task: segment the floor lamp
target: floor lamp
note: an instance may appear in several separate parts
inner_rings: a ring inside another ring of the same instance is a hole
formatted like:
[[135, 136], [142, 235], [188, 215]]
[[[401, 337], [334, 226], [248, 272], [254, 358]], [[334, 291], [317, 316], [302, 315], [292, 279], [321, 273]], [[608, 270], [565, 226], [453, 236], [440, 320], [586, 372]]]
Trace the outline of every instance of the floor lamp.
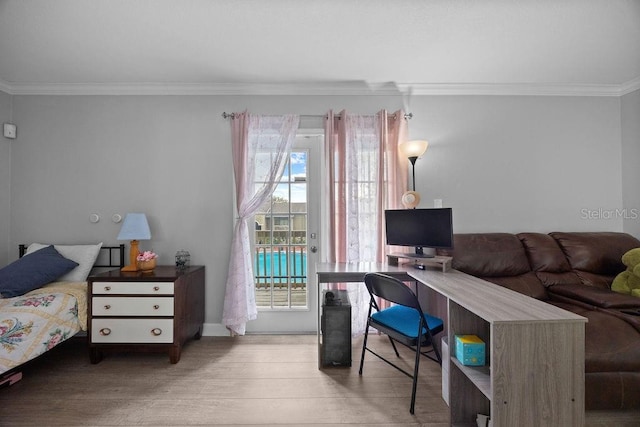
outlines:
[[410, 141], [406, 141], [400, 144], [399, 148], [402, 154], [410, 160], [412, 167], [412, 191], [405, 192], [402, 196], [402, 203], [407, 209], [414, 208], [420, 203], [420, 197], [419, 193], [415, 191], [416, 187], [415, 182], [415, 163], [417, 159], [425, 153], [428, 147], [428, 141], [424, 140], [412, 140]]

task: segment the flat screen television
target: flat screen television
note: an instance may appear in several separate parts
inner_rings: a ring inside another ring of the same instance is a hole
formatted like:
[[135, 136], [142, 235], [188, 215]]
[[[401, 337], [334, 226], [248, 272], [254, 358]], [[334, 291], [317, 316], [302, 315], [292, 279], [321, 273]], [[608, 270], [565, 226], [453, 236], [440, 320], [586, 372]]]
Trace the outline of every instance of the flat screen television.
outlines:
[[431, 208], [429, 209], [415, 209], [385, 210], [386, 234], [387, 245], [398, 246], [409, 246], [415, 248], [415, 253], [406, 255], [422, 258], [433, 257], [433, 254], [425, 254], [423, 248], [453, 248], [452, 208]]

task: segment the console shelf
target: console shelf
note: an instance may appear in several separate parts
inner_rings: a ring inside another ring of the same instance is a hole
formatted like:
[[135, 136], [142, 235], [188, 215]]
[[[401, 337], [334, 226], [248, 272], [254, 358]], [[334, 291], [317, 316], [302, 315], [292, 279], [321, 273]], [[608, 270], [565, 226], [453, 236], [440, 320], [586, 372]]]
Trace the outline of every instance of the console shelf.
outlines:
[[585, 318], [502, 287], [454, 270], [444, 274], [434, 270], [412, 270], [408, 271], [409, 275], [446, 298], [448, 311], [447, 334], [451, 355], [455, 355], [455, 335], [474, 334], [484, 341], [487, 367], [472, 367], [463, 365], [454, 357], [450, 357], [448, 397], [452, 425], [474, 425], [478, 414], [490, 415], [494, 427], [529, 426], [578, 426], [584, 424], [584, 338]]
[[451, 360], [462, 372], [478, 389], [487, 399], [491, 399], [492, 394], [491, 387], [490, 367], [488, 366], [477, 367], [465, 366], [456, 358], [452, 355]]
[[441, 268], [444, 273], [451, 269], [452, 257], [441, 256], [427, 257], [417, 257], [407, 253], [393, 253], [387, 255], [388, 265], [397, 266], [400, 264], [400, 260], [403, 260], [405, 264], [413, 263], [414, 265], [435, 266]]

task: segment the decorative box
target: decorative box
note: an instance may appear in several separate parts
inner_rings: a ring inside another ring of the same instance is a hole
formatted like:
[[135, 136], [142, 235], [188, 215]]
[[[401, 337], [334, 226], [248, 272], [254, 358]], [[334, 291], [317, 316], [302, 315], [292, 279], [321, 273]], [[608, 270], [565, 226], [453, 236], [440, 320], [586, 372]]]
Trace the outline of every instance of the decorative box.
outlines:
[[455, 351], [456, 357], [463, 365], [474, 366], [484, 366], [485, 362], [485, 343], [480, 338], [475, 335], [455, 335]]

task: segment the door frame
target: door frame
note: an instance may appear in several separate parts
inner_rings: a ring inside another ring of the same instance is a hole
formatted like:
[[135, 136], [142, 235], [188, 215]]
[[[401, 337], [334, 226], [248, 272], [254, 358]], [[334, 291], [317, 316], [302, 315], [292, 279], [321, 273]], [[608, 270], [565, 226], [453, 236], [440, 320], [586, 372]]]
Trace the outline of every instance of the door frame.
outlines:
[[[279, 308], [258, 308], [258, 314], [257, 319], [247, 323], [245, 331], [249, 334], [268, 334], [272, 333], [285, 334], [316, 334], [317, 326], [317, 309], [318, 305], [317, 286], [315, 267], [320, 258], [321, 231], [320, 227], [321, 223], [322, 195], [322, 161], [324, 141], [324, 131], [316, 129], [299, 129], [292, 150], [304, 150], [308, 151], [307, 162], [307, 243], [308, 247], [306, 260], [307, 264], [307, 307]], [[250, 233], [252, 249], [254, 246], [254, 234]], [[315, 253], [310, 250], [314, 245], [319, 249]], [[316, 234], [315, 238], [311, 238], [312, 233]]]

